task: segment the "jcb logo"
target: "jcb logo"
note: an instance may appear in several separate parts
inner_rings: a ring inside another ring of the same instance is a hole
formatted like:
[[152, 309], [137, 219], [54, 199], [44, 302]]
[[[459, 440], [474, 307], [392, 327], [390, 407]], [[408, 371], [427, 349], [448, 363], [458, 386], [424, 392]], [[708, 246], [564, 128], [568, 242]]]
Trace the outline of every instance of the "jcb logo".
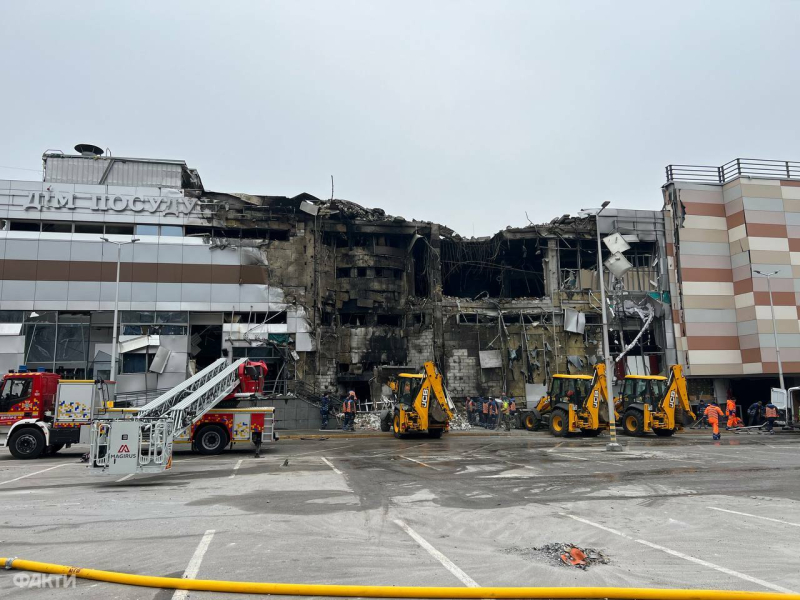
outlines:
[[674, 391], [670, 394], [669, 407], [672, 410], [675, 406], [676, 392]]
[[595, 390], [593, 398], [593, 408], [597, 408], [599, 405], [599, 390]]
[[428, 404], [429, 393], [429, 389], [425, 388], [422, 392], [422, 396], [421, 403], [422, 408], [427, 408]]

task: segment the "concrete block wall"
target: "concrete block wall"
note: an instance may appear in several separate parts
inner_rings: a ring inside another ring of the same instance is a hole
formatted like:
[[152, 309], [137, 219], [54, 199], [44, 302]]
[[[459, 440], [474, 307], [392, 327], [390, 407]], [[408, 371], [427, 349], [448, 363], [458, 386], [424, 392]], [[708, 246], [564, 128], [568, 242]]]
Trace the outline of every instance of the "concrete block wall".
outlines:
[[433, 346], [434, 338], [434, 333], [433, 328], [426, 328], [408, 337], [408, 347], [407, 364], [416, 368], [420, 368], [426, 362], [434, 359], [434, 350]]
[[453, 396], [457, 397], [477, 395], [478, 381], [479, 380], [478, 373], [479, 366], [478, 359], [474, 356], [470, 356], [468, 349], [453, 349], [448, 353], [447, 366], [447, 383], [448, 389]]

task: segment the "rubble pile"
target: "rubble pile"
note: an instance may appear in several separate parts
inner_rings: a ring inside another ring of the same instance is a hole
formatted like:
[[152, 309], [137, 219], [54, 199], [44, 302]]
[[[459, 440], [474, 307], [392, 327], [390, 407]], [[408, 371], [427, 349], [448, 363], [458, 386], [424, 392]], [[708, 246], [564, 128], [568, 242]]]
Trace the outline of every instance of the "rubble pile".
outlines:
[[354, 425], [356, 429], [369, 430], [380, 430], [380, 412], [366, 412], [364, 413], [358, 413], [355, 418]]
[[450, 422], [450, 430], [454, 431], [467, 430], [473, 429], [469, 423], [466, 415], [462, 413], [455, 412], [451, 421]]
[[555, 565], [574, 567], [585, 570], [591, 566], [599, 564], [609, 564], [609, 559], [600, 551], [593, 548], [584, 548], [568, 543], [551, 543], [540, 547], [520, 548], [511, 548], [505, 551], [508, 553], [526, 556], [532, 559], [543, 559]]

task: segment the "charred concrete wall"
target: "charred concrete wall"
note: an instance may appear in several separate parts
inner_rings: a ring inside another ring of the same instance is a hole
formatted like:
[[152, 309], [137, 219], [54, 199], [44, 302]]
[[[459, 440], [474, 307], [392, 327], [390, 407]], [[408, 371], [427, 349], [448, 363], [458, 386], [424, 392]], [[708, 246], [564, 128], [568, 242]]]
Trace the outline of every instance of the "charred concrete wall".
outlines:
[[[282, 373], [292, 394], [312, 399], [324, 391], [340, 395], [354, 388], [364, 409], [377, 407], [389, 375], [406, 370], [417, 371], [425, 361], [433, 360], [442, 368], [453, 397], [509, 394], [521, 399], [547, 382], [552, 373], [589, 373], [601, 356], [600, 300], [597, 273], [596, 219], [591, 216], [563, 217], [547, 224], [505, 230], [489, 238], [467, 239], [440, 225], [397, 218], [341, 200], [322, 201], [307, 196], [295, 198], [247, 197], [248, 204], [240, 203], [238, 220], [226, 215], [225, 227], [253, 228], [263, 221], [276, 237], [256, 246], [254, 260], [264, 268], [266, 282], [282, 288], [287, 305], [303, 316], [304, 324], [284, 340]], [[649, 297], [652, 304], [663, 304], [669, 281], [662, 271], [666, 255], [663, 223], [649, 213], [625, 215], [620, 211], [601, 223], [601, 231], [624, 231], [631, 244], [632, 269], [621, 278], [609, 280], [612, 352], [625, 355], [620, 372], [641, 366], [652, 372], [664, 371], [669, 361], [667, 334], [673, 326], [665, 321], [666, 309], [644, 330], [635, 308]], [[293, 411], [308, 422], [308, 410]]]

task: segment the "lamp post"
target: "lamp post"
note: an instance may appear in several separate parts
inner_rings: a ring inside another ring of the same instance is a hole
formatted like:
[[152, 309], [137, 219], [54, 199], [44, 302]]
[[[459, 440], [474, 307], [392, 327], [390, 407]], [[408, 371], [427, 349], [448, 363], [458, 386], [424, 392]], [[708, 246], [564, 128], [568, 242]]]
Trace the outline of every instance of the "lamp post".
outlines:
[[609, 205], [611, 201], [604, 201], [596, 214], [597, 246], [597, 264], [602, 310], [603, 347], [606, 376], [606, 389], [609, 418], [609, 428], [610, 440], [605, 449], [611, 452], [621, 452], [624, 448], [617, 442], [616, 431], [616, 422], [612, 387], [611, 383], [612, 375], [612, 363], [610, 353], [606, 298], [604, 284], [601, 237], [599, 225], [599, 217], [603, 210]]
[[[764, 277], [767, 279], [771, 313], [772, 324], [778, 369], [780, 390], [786, 391], [784, 380], [780, 350], [777, 333], [776, 321], [771, 286], [771, 277], [777, 274], [780, 271], [774, 271], [768, 273], [753, 269], [754, 273]], [[786, 397], [786, 425], [789, 426], [789, 410], [788, 397]]]
[[119, 293], [121, 258], [121, 248], [123, 245], [132, 244], [140, 240], [132, 237], [130, 241], [123, 242], [113, 241], [103, 236], [100, 238], [103, 242], [115, 244], [117, 247], [117, 260], [116, 279], [115, 298], [113, 324], [112, 341], [112, 349], [110, 373], [110, 381], [116, 381], [117, 373], [118, 328], [118, 315]]

